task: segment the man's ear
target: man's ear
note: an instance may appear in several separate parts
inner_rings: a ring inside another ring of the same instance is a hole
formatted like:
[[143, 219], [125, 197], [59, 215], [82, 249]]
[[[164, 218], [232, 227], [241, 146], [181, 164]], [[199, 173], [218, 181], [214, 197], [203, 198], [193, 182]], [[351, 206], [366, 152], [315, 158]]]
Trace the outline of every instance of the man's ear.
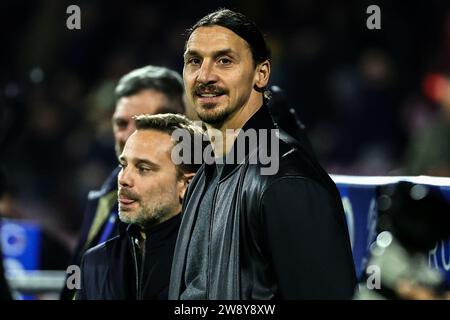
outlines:
[[181, 188], [179, 197], [180, 197], [181, 202], [183, 201], [187, 188], [192, 179], [195, 175], [195, 173], [184, 173], [181, 179], [183, 183], [183, 185]]
[[265, 60], [265, 61], [257, 65], [256, 70], [254, 87], [258, 89], [262, 89], [266, 87], [268, 85], [270, 74], [271, 69], [270, 68], [270, 62], [269, 60]]

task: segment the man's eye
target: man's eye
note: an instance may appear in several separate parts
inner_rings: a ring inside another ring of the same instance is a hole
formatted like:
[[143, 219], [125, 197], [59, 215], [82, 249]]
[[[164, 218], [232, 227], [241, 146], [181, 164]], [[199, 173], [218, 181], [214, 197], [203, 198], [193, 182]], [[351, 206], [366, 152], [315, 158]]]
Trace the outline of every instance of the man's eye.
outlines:
[[141, 174], [147, 173], [147, 172], [151, 171], [151, 169], [146, 167], [138, 167], [138, 172]]
[[231, 63], [231, 60], [228, 58], [222, 58], [218, 60], [219, 64], [223, 65], [227, 65]]
[[199, 65], [201, 62], [199, 58], [192, 57], [192, 58], [187, 59], [187, 64], [194, 65]]
[[128, 126], [128, 122], [124, 120], [117, 120], [114, 122], [115, 126], [116, 126], [120, 128], [126, 128]]

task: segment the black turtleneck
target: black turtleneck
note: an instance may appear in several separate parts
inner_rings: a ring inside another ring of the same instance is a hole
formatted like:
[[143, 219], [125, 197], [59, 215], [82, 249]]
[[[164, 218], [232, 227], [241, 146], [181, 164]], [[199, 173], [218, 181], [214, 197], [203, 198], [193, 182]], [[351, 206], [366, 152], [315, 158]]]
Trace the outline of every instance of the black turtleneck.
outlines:
[[82, 287], [77, 294], [77, 299], [98, 300], [129, 300], [142, 299], [146, 300], [155, 299], [167, 299], [169, 281], [174, 249], [181, 219], [179, 214], [170, 219], [145, 230], [146, 237], [141, 255], [135, 242], [141, 237], [139, 226], [120, 224], [118, 236], [87, 251], [83, 258], [81, 267], [82, 277], [81, 283]]

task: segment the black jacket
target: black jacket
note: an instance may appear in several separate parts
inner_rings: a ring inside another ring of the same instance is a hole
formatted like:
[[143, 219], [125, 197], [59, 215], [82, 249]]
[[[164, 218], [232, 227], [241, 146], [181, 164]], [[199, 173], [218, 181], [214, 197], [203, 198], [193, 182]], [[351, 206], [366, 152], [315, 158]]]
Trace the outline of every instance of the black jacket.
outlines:
[[[209, 240], [210, 246], [207, 271], [206, 295], [209, 299], [351, 299], [356, 283], [355, 271], [343, 207], [335, 184], [318, 163], [309, 148], [280, 130], [279, 141], [279, 171], [274, 175], [261, 175], [261, 164], [252, 164], [262, 145], [250, 146], [244, 162], [225, 165], [216, 189], [211, 212], [212, 228]], [[213, 165], [203, 165], [190, 184], [184, 204], [183, 216], [172, 265], [169, 299], [178, 299], [185, 288], [184, 272], [187, 252], [206, 178], [213, 172]], [[245, 125], [243, 129], [275, 129], [274, 124], [267, 109], [264, 105]]]
[[[68, 264], [73, 265], [80, 266], [82, 257], [85, 252], [98, 244], [108, 218], [112, 215], [116, 215], [118, 209], [117, 198], [117, 177], [121, 167], [116, 167], [107, 178], [99, 190], [93, 190], [89, 192], [87, 203], [83, 218], [83, 221], [80, 229], [78, 242], [75, 250]], [[72, 300], [76, 292], [75, 289], [71, 290], [65, 285], [61, 291], [60, 300]], [[118, 224], [119, 219], [117, 218], [112, 226], [111, 234], [108, 239], [112, 238], [118, 234]]]
[[136, 242], [140, 236], [138, 227], [119, 223], [119, 235], [87, 251], [83, 257], [81, 267], [81, 288], [77, 293], [76, 300], [134, 300], [167, 299], [170, 271], [176, 239], [181, 219], [180, 214], [146, 231], [145, 250], [140, 255]]

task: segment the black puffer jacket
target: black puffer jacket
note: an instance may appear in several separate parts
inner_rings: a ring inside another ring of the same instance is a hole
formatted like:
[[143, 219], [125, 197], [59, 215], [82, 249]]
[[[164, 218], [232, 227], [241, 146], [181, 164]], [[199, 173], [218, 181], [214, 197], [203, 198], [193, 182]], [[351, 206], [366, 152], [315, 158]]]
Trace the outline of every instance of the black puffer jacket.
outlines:
[[[211, 227], [207, 268], [206, 298], [212, 299], [351, 299], [356, 284], [355, 273], [350, 243], [342, 204], [335, 184], [318, 163], [309, 148], [280, 130], [279, 141], [279, 172], [273, 175], [261, 175], [261, 164], [252, 164], [263, 145], [249, 146], [245, 162], [236, 164], [225, 164], [213, 200], [211, 216]], [[185, 287], [184, 273], [187, 253], [206, 179], [213, 171], [214, 164], [202, 166], [191, 183], [184, 203], [183, 216], [172, 265], [169, 299], [179, 299]], [[265, 105], [245, 124], [244, 129], [276, 129]]]

